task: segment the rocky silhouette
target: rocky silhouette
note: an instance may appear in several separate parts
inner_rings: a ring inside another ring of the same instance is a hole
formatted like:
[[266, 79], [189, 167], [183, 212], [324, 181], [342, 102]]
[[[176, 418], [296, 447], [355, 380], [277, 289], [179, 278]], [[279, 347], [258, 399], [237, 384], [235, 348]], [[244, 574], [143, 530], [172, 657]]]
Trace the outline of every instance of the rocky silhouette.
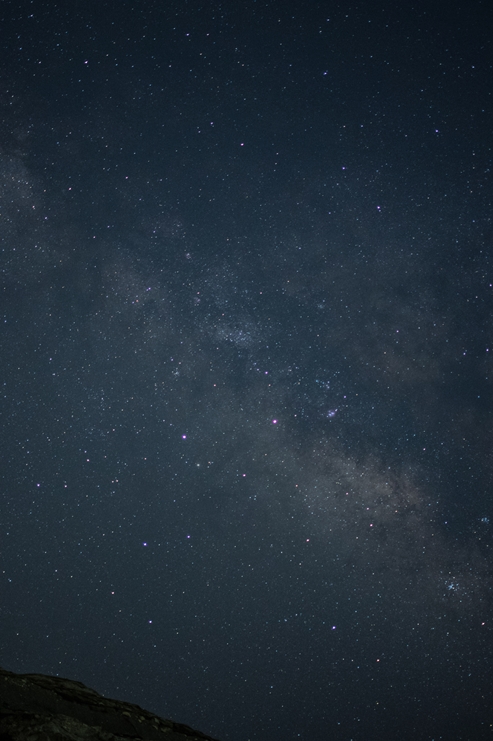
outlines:
[[0, 741], [127, 741], [131, 739], [146, 741], [215, 741], [208, 736], [185, 725], [161, 718], [135, 704], [106, 698], [78, 681], [40, 674], [18, 674], [0, 669]]

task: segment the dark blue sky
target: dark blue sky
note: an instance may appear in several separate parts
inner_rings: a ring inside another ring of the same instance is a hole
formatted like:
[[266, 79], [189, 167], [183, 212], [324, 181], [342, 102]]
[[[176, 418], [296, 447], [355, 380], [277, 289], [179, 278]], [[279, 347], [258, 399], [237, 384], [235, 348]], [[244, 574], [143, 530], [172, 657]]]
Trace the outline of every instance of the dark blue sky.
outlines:
[[481, 739], [491, 731], [492, 589], [492, 290], [492, 11], [487, 2], [392, 5], [247, 1], [240, 9], [229, 3], [3, 3], [0, 11], [1, 115], [0, 119], [2, 383], [0, 539], [1, 562], [0, 665], [9, 670], [63, 675], [227, 741], [434, 739]]

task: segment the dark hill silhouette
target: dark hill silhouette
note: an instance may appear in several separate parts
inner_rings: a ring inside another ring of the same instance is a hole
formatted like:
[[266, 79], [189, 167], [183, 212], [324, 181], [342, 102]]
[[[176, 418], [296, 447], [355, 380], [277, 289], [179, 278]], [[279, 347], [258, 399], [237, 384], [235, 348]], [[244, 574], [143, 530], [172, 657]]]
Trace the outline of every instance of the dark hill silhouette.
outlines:
[[208, 736], [185, 725], [161, 718], [134, 704], [106, 698], [79, 682], [54, 676], [38, 674], [18, 674], [0, 669], [0, 741], [24, 741], [29, 738], [41, 741], [126, 741], [132, 739], [147, 741], [215, 741]]

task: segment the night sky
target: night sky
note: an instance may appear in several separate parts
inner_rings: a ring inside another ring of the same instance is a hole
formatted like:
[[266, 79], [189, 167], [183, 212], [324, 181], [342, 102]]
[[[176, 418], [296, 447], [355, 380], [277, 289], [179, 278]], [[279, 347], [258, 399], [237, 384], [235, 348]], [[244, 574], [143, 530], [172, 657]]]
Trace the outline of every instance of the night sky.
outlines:
[[388, 739], [483, 739], [492, 734], [493, 586], [493, 221], [493, 8], [489, 0], [465, 2], [195, 2], [3, 1], [0, 8], [1, 315], [0, 666], [11, 671], [55, 674], [78, 680], [110, 697], [127, 700], [226, 741], [380, 741]]

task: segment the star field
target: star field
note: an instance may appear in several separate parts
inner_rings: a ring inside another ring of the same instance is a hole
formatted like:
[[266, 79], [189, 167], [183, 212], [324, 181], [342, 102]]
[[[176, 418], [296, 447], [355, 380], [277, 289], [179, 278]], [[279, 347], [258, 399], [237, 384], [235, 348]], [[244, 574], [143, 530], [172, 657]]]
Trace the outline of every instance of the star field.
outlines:
[[492, 584], [491, 364], [493, 292], [491, 201], [491, 9], [482, 1], [444, 13], [424, 2], [410, 7], [250, 2], [240, 8], [214, 3], [122, 3], [118, 11], [92, 1], [72, 7], [28, 1], [1, 6], [2, 122], [0, 129], [2, 467], [0, 665], [9, 671], [59, 674], [227, 741], [303, 739], [482, 739], [491, 734]]

